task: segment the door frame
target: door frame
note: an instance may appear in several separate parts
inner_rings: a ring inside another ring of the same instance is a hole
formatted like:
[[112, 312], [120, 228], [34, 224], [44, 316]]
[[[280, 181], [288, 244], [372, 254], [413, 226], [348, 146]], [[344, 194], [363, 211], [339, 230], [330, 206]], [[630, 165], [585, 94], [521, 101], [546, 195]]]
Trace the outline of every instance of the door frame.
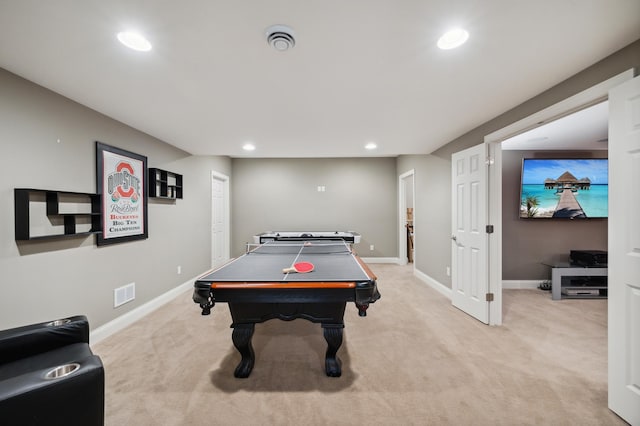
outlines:
[[223, 182], [223, 195], [224, 209], [223, 207], [224, 223], [223, 225], [224, 229], [225, 240], [223, 244], [223, 256], [225, 260], [230, 259], [230, 196], [229, 192], [230, 184], [230, 180], [229, 176], [223, 174], [212, 170], [210, 183], [211, 185], [211, 213], [210, 217], [211, 219], [209, 233], [210, 231], [211, 247], [211, 267], [214, 267], [214, 254], [213, 221], [214, 204], [215, 200], [213, 194], [213, 179]]
[[633, 206], [640, 200], [640, 195], [635, 191], [630, 191], [621, 184], [638, 173], [636, 161], [640, 140], [638, 129], [638, 104], [640, 100], [640, 75], [631, 80], [611, 90], [609, 101], [609, 134], [614, 142], [609, 148], [609, 207], [610, 217], [615, 219], [608, 222], [609, 284], [613, 283], [608, 293], [608, 405], [610, 409], [630, 424], [640, 424], [640, 394], [638, 390], [640, 379], [638, 375], [638, 358], [639, 336], [636, 322], [640, 314], [640, 307], [638, 289], [640, 264], [637, 254], [637, 238], [640, 231]]
[[489, 160], [489, 209], [488, 218], [489, 224], [494, 225], [494, 237], [489, 239], [489, 291], [494, 292], [494, 302], [490, 303], [490, 325], [502, 325], [502, 153], [501, 144], [504, 140], [552, 121], [608, 99], [609, 90], [634, 77], [634, 69], [629, 69], [587, 89], [511, 124], [484, 137], [484, 143], [488, 144]]
[[[412, 181], [412, 201], [414, 229], [415, 230], [416, 213], [415, 210], [415, 169], [411, 169], [399, 175], [398, 182], [398, 210], [399, 248], [398, 252], [399, 254], [398, 263], [405, 266], [408, 262], [407, 257], [407, 234], [405, 226], [406, 222], [406, 204], [407, 198], [405, 180], [410, 178]], [[413, 267], [415, 270], [416, 249], [415, 245], [416, 239], [414, 233], [414, 255]]]

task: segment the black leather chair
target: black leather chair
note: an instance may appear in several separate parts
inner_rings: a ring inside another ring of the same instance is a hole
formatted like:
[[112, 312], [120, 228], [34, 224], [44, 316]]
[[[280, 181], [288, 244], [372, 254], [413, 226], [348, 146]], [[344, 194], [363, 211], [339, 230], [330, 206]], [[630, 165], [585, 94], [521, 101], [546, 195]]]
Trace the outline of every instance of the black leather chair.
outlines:
[[0, 331], [0, 423], [13, 426], [34, 425], [74, 425], [91, 426], [104, 424], [104, 370], [100, 358], [93, 354], [89, 346], [89, 325], [86, 316], [75, 316], [66, 319], [36, 324]]

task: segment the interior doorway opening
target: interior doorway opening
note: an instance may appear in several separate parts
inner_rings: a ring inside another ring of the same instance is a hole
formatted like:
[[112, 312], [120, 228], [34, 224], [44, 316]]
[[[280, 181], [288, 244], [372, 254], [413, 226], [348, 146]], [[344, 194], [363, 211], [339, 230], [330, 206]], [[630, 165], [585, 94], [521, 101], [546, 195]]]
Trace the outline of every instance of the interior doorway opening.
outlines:
[[415, 219], [416, 215], [415, 206], [415, 189], [414, 168], [399, 176], [399, 194], [398, 201], [399, 211], [398, 215], [399, 221], [399, 264], [414, 263], [415, 255]]
[[489, 291], [494, 294], [494, 302], [490, 304], [490, 325], [502, 325], [502, 293], [503, 287], [502, 278], [503, 254], [502, 240], [503, 236], [502, 197], [503, 192], [502, 177], [502, 142], [517, 135], [606, 100], [610, 89], [617, 86], [633, 77], [633, 70], [628, 70], [594, 86], [512, 124], [486, 136], [483, 141], [488, 145], [489, 178], [489, 218], [488, 223], [493, 225], [493, 233], [489, 239]]

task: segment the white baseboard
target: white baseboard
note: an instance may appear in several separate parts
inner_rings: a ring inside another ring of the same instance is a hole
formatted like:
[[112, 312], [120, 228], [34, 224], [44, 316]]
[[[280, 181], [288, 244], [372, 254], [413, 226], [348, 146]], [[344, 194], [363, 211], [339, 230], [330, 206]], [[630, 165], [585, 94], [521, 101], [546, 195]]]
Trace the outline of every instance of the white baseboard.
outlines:
[[502, 289], [537, 289], [543, 280], [502, 280]]
[[419, 279], [424, 282], [430, 287], [436, 290], [449, 299], [451, 299], [452, 295], [452, 290], [438, 281], [417, 269], [414, 269], [414, 275]]
[[365, 263], [380, 264], [400, 264], [400, 259], [396, 257], [395, 258], [391, 257], [361, 257], [361, 258]]
[[123, 329], [137, 321], [185, 292], [189, 289], [193, 288], [193, 284], [197, 277], [191, 279], [144, 304], [95, 329], [90, 332], [90, 340], [91, 344], [95, 344]]

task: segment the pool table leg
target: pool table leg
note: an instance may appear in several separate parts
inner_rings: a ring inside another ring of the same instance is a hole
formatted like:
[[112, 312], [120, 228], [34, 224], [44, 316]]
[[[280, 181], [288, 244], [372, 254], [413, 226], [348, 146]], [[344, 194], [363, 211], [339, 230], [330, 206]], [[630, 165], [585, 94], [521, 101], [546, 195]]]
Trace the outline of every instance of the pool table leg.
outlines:
[[325, 359], [325, 367], [326, 375], [330, 377], [341, 377], [341, 360], [336, 356], [337, 352], [341, 345], [343, 340], [343, 334], [344, 324], [321, 324], [324, 331], [324, 337], [328, 344]]
[[255, 360], [255, 354], [251, 342], [255, 327], [255, 324], [251, 323], [252, 324], [235, 324], [231, 326], [233, 327], [232, 340], [234, 345], [240, 353], [243, 358], [236, 368], [233, 375], [237, 378], [247, 378], [250, 374], [254, 366]]

